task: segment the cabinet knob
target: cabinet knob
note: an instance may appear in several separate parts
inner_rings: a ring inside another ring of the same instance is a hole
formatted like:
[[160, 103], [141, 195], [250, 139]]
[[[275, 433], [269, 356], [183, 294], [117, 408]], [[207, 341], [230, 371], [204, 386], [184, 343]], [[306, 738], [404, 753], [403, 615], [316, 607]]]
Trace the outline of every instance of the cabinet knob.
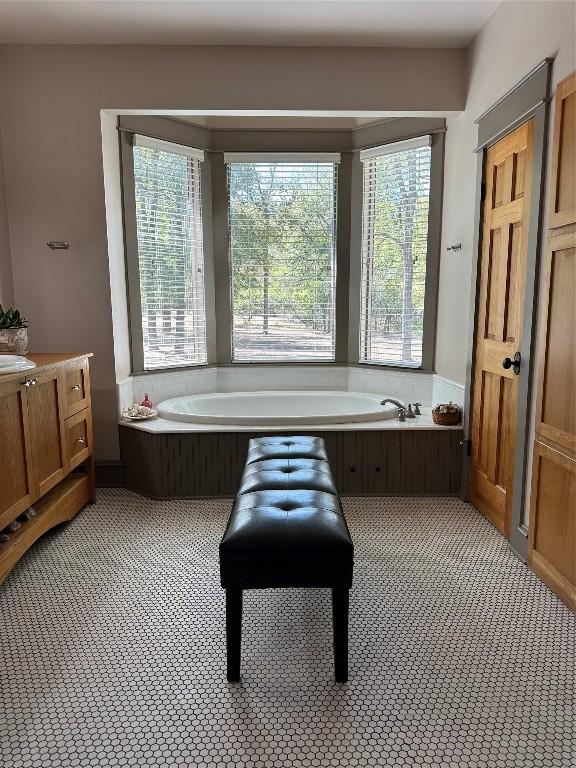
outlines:
[[24, 385], [24, 386], [28, 387], [37, 385], [38, 381], [37, 379], [33, 378], [34, 379], [29, 379], [25, 380]]
[[77, 443], [81, 444], [85, 444], [86, 442], [86, 438], [84, 437], [78, 437], [76, 440]]
[[72, 386], [72, 390], [74, 391], [78, 391], [80, 390], [80, 386], [79, 384], [75, 384]]

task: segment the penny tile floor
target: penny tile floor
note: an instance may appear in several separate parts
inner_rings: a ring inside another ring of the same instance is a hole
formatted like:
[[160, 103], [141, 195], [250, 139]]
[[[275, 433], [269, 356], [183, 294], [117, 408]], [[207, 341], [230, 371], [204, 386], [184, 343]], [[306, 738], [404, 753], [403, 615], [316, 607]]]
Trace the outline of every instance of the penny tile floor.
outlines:
[[368, 766], [470, 766], [476, 768], [566, 768], [576, 764], [575, 706], [574, 700], [576, 618], [507, 548], [505, 540], [471, 507], [455, 498], [345, 498], [344, 505], [356, 549], [355, 582], [351, 595], [349, 684], [333, 683], [329, 592], [321, 590], [271, 590], [246, 592], [241, 685], [225, 681], [224, 596], [218, 581], [217, 547], [230, 506], [226, 500], [154, 502], [122, 489], [102, 489], [97, 504], [87, 508], [71, 523], [48, 534], [29, 551], [0, 589], [0, 764], [5, 768], [49, 768], [186, 765], [225, 768], [288, 768]]

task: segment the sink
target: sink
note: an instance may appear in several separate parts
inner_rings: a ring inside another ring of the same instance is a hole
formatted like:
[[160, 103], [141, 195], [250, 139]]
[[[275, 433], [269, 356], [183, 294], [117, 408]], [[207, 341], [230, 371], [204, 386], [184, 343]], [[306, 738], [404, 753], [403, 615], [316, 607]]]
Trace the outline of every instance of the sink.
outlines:
[[10, 355], [0, 354], [0, 376], [3, 374], [22, 372], [36, 368], [37, 364], [31, 360], [21, 355]]

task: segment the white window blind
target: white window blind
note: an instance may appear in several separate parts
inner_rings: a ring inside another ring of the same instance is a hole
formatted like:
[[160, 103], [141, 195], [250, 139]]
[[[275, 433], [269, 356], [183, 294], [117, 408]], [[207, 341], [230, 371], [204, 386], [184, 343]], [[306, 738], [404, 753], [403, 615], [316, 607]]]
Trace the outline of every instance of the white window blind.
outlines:
[[144, 137], [135, 137], [133, 150], [137, 232], [144, 363], [144, 370], [206, 363], [206, 331], [204, 297], [204, 277], [200, 171], [201, 152]]
[[233, 316], [233, 360], [238, 361], [283, 360], [334, 360], [336, 251], [336, 157], [306, 159], [301, 156], [276, 160], [269, 156], [258, 160], [237, 162], [227, 155], [228, 166], [230, 255]]
[[361, 152], [363, 167], [362, 266], [360, 334], [360, 361], [415, 367], [420, 367], [422, 362], [422, 343], [427, 251], [431, 154], [429, 136]]

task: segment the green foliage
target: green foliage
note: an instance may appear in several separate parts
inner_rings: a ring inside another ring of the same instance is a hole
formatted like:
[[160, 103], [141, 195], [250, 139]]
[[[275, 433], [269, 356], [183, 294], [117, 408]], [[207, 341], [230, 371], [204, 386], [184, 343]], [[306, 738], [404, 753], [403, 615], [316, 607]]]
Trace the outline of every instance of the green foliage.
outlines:
[[27, 327], [28, 323], [26, 319], [20, 314], [19, 310], [13, 308], [3, 309], [2, 305], [0, 305], [0, 329], [18, 329]]
[[326, 310], [332, 303], [335, 237], [333, 216], [334, 206], [334, 171], [331, 165], [319, 166], [316, 177], [288, 172], [282, 164], [263, 165], [246, 164], [233, 169], [230, 179], [230, 211], [232, 280], [234, 315], [249, 321], [254, 313], [264, 317], [264, 331], [267, 317], [275, 315], [304, 324], [318, 331], [331, 332], [331, 323]]

